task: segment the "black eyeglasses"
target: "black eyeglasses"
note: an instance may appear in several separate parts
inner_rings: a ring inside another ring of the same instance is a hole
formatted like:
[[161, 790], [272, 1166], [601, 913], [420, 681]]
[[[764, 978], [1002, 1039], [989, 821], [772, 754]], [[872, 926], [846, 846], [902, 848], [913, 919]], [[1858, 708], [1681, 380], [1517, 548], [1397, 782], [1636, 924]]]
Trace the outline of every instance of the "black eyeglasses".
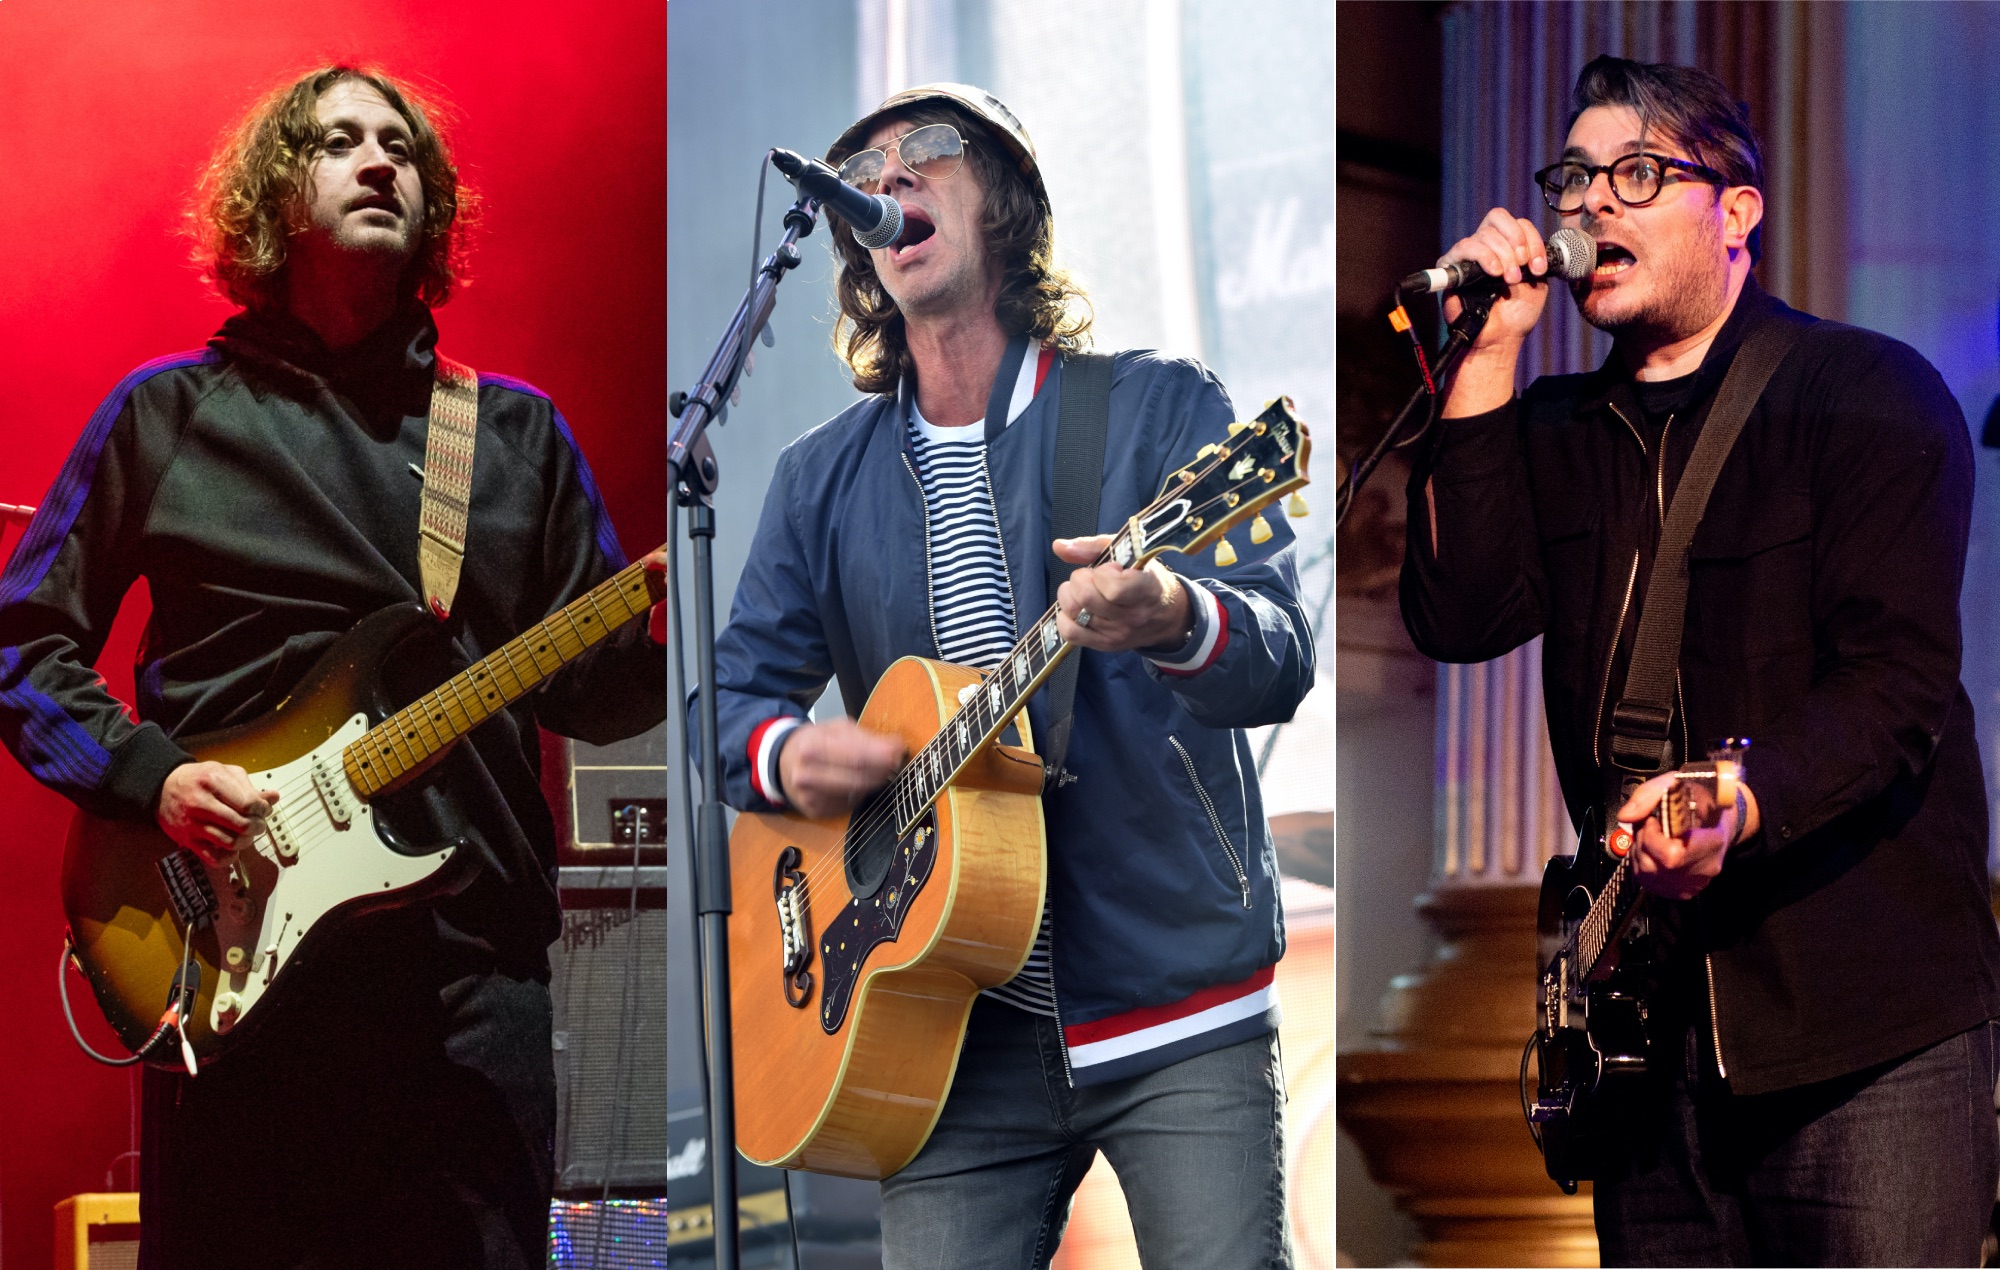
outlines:
[[1670, 177], [1669, 168], [1686, 171], [1706, 182], [1725, 187], [1731, 182], [1720, 172], [1694, 162], [1657, 154], [1642, 152], [1624, 155], [1609, 164], [1595, 165], [1567, 159], [1538, 170], [1533, 177], [1543, 191], [1548, 206], [1559, 213], [1578, 212], [1583, 206], [1588, 189], [1598, 173], [1608, 173], [1613, 194], [1626, 207], [1644, 206], [1658, 197]]

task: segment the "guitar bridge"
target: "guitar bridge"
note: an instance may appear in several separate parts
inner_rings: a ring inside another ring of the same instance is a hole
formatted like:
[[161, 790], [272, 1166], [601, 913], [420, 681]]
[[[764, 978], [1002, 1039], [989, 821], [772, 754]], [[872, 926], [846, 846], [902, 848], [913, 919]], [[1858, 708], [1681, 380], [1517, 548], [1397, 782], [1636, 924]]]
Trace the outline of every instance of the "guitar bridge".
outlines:
[[807, 968], [813, 957], [809, 896], [806, 877], [798, 868], [802, 858], [797, 846], [787, 846], [780, 854], [774, 871], [773, 886], [781, 933], [781, 969], [786, 1002], [794, 1008], [803, 1008], [810, 1002], [814, 979]]
[[218, 900], [206, 872], [198, 858], [184, 847], [161, 857], [156, 864], [165, 884], [170, 903], [185, 929], [204, 929], [211, 923], [219, 910]]

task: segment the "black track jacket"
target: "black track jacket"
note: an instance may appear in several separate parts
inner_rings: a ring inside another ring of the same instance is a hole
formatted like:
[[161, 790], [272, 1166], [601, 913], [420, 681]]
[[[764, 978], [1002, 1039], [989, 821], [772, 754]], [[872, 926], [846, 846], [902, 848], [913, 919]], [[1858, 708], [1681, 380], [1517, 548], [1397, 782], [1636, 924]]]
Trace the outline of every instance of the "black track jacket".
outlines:
[[[1959, 682], [1961, 594], [1974, 470], [1963, 414], [1934, 369], [1912, 348], [1876, 333], [1823, 321], [1807, 329], [1772, 379], [1727, 459], [1692, 544], [1675, 740], [1698, 757], [1716, 736], [1751, 737], [1745, 777], [1761, 803], [1761, 833], [1731, 849], [1721, 875], [1693, 902], [1663, 916], [1684, 933], [1675, 958], [1700, 978], [1705, 954], [1722, 1065], [1734, 1092], [1749, 1095], [1835, 1077], [1909, 1053], [2000, 1013], [2000, 944], [1988, 899], [1985, 792], [1969, 699]], [[1425, 655], [1453, 663], [1492, 659], [1541, 634], [1546, 709], [1555, 759], [1573, 822], [1601, 796], [1600, 752], [1608, 765], [1608, 734], [1659, 528], [1656, 487], [1671, 497], [1732, 354], [1754, 322], [1794, 314], [1750, 280], [1703, 363], [1691, 402], [1666, 432], [1664, 472], [1642, 448], [1632, 381], [1615, 356], [1595, 373], [1539, 378], [1518, 401], [1483, 416], [1451, 420], [1409, 484], [1409, 544], [1400, 587], [1405, 624]]]
[[[336, 639], [375, 609], [421, 602], [417, 528], [436, 331], [427, 309], [414, 307], [353, 348], [331, 353], [307, 327], [284, 315], [237, 314], [205, 349], [148, 362], [118, 385], [90, 421], [0, 579], [0, 737], [35, 777], [98, 815], [151, 819], [165, 775], [189, 757], [173, 739], [251, 720], [275, 707]], [[389, 818], [419, 846], [464, 833], [481, 864], [471, 888], [439, 905], [442, 934], [520, 972], [546, 978], [546, 946], [560, 932], [552, 819], [539, 789], [537, 723], [597, 743], [640, 732], [665, 717], [665, 660], [636, 622], [473, 731], [420, 788], [390, 796]], [[623, 566], [624, 559], [585, 462], [549, 398], [519, 381], [483, 374], [467, 551], [448, 632], [454, 650], [439, 667], [389, 667], [410, 697], [494, 648]], [[137, 666], [137, 724], [91, 670], [126, 590], [145, 577], [153, 608]]]

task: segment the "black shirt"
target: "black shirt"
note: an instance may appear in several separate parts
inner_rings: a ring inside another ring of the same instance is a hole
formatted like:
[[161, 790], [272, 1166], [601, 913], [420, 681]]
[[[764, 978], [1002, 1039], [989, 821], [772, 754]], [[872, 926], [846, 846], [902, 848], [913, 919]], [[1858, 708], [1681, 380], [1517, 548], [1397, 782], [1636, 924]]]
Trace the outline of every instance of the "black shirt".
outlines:
[[[93, 418], [0, 581], [0, 736], [37, 778], [98, 815], [151, 820], [166, 773], [189, 758], [175, 739], [255, 719], [275, 707], [334, 642], [370, 612], [419, 600], [418, 515], [436, 331], [427, 310], [417, 306], [349, 350], [332, 351], [289, 315], [239, 313], [204, 350], [148, 363], [118, 386]], [[438, 906], [443, 933], [525, 973], [546, 974], [545, 948], [561, 927], [553, 879], [555, 828], [538, 786], [540, 724], [600, 743], [641, 731], [665, 717], [665, 663], [636, 622], [470, 733], [419, 789], [391, 797], [391, 821], [416, 846], [463, 836], [480, 864], [470, 889]], [[493, 649], [614, 572], [624, 560], [585, 463], [549, 398], [519, 381], [483, 375], [466, 559], [438, 665], [398, 667], [410, 696]], [[143, 576], [153, 604], [137, 667], [138, 723], [105, 690], [92, 668], [125, 591]]]

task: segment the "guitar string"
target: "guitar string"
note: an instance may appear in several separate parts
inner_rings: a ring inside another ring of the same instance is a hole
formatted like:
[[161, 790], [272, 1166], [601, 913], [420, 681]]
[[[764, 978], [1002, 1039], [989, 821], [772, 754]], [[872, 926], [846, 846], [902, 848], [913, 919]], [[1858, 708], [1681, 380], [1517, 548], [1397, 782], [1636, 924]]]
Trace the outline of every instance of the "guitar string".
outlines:
[[[842, 870], [864, 848], [856, 842], [864, 843], [890, 819], [900, 819], [899, 807], [901, 799], [896, 790], [908, 773], [919, 771], [920, 766], [939, 744], [947, 739], [954, 723], [975, 706], [969, 703], [945, 720], [939, 731], [884, 789], [888, 793], [872, 798], [868, 814], [862, 820], [851, 825], [844, 836], [837, 863]], [[1032, 655], [1035, 638], [1056, 615], [1058, 606], [1052, 605], [1000, 663], [993, 673], [1014, 663], [1017, 656], [1024, 654]], [[1190, 507], [1185, 515], [1190, 517], [1208, 512], [1219, 504], [1226, 504], [1229, 496], [1249, 481], [1239, 481], [1235, 486]], [[808, 881], [822, 880], [834, 870], [836, 862], [835, 853], [827, 851], [820, 862], [810, 867], [804, 875]], [[1118, 546], [1129, 537], [1129, 521], [1095, 562], [1100, 564], [1112, 558]], [[1275, 500], [1277, 496], [1275, 490], [1269, 499], [1257, 502], [1237, 513], [1238, 518]], [[1141, 512], [1134, 519], [1142, 519], [1170, 499], [1164, 496]], [[941, 787], [922, 804], [926, 807], [933, 806], [945, 789]], [[1209, 464], [1209, 473], [1233, 456], [1218, 456]], [[1184, 484], [1184, 488], [1198, 483], [1208, 472]], [[1011, 718], [1017, 710], [1005, 713], [1001, 718]], [[941, 762], [934, 765], [942, 772], [946, 764]], [[991, 725], [991, 721], [979, 729], [983, 733]], [[918, 789], [908, 789], [906, 793], [914, 796]], [[990, 675], [982, 684], [994, 682]]]
[[[976, 696], [946, 719], [933, 737], [879, 794], [871, 797], [868, 812], [862, 821], [851, 823], [844, 835], [836, 863], [842, 871], [864, 849], [866, 842], [887, 823], [900, 820], [898, 787], [908, 778], [915, 787], [904, 791], [913, 797], [922, 785], [908, 774], [916, 772], [935, 748], [943, 752], [939, 742], [947, 741], [953, 724], [973, 710], [980, 697]], [[972, 686], [991, 684], [1001, 669], [1013, 664], [1018, 656], [1030, 656], [1044, 625], [1054, 620], [1060, 604], [1052, 604], [987, 678]], [[1185, 517], [1206, 514], [1250, 481], [1245, 480], [1188, 508]], [[823, 880], [835, 871], [837, 854], [830, 851], [803, 873], [808, 883]], [[1094, 563], [1100, 565], [1112, 559], [1119, 545], [1130, 538], [1129, 520]], [[1192, 487], [1235, 455], [1218, 456], [1192, 481], [1184, 482], [1183, 488]], [[1255, 501], [1238, 513], [1238, 519], [1274, 501], [1278, 495], [1275, 491], [1261, 503]], [[1172, 499], [1164, 495], [1133, 518], [1141, 519]], [[922, 804], [926, 809], [935, 804], [947, 787], [942, 785]], [[1009, 720], [1025, 706], [1026, 696], [1022, 706], [1001, 716]], [[947, 769], [944, 761], [934, 764], [941, 773]], [[1059, 656], [1044, 664], [1044, 669], [1059, 660]], [[991, 721], [979, 729], [982, 735], [991, 725]], [[977, 746], [960, 763], [979, 751]], [[1065, 642], [1066, 650], [1079, 647]]]

